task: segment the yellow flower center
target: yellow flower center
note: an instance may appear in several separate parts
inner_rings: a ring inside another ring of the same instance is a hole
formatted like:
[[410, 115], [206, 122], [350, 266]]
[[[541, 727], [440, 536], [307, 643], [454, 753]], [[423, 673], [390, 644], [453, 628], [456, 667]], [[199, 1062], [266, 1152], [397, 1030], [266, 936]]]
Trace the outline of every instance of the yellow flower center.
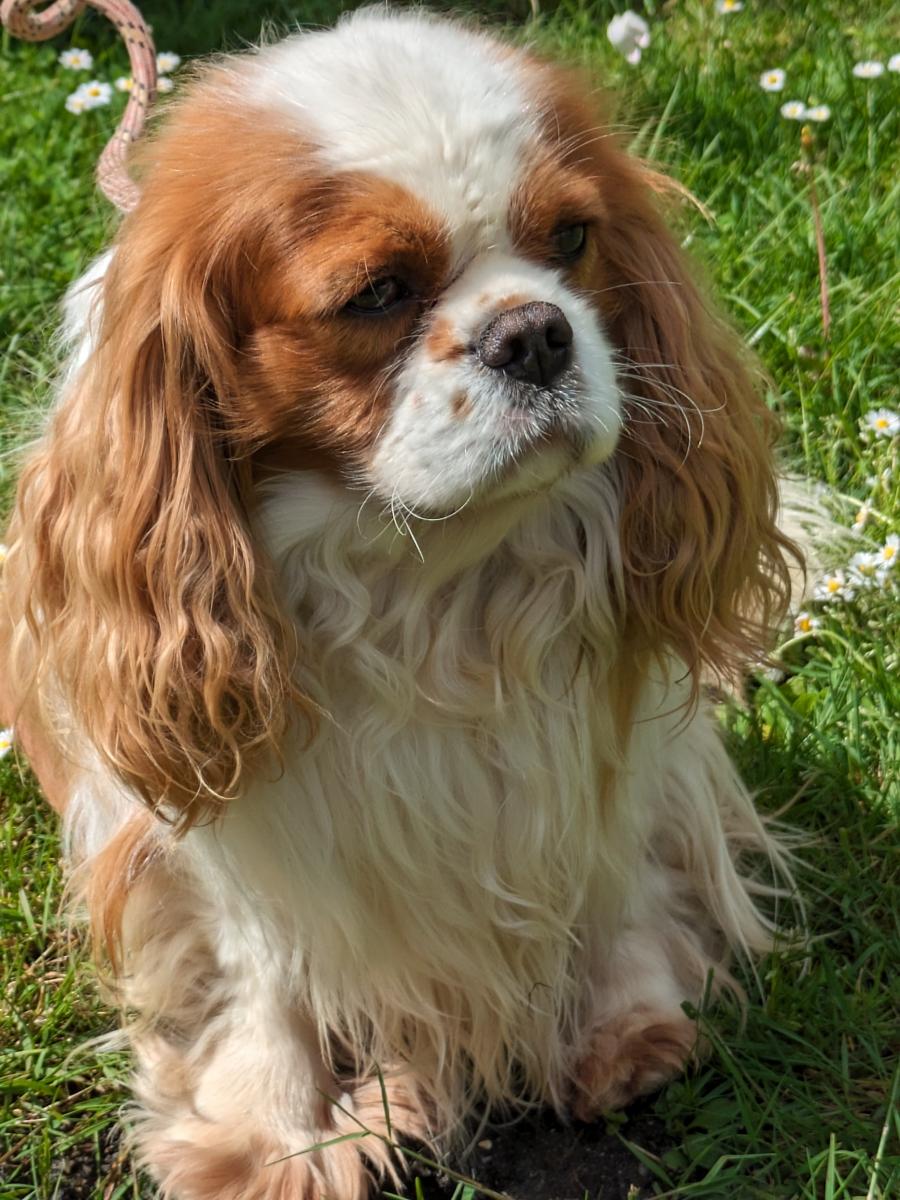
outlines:
[[798, 619], [797, 624], [799, 631], [806, 633], [811, 631], [812, 627], [811, 619], [807, 617]]
[[876, 428], [883, 429], [887, 428], [889, 423], [886, 418], [882, 417], [878, 417], [875, 422]]
[[882, 555], [884, 559], [888, 561], [892, 560], [896, 553], [896, 547], [890, 545], [883, 547]]
[[827, 589], [830, 593], [834, 593], [840, 590], [841, 584], [839, 580], [832, 578], [827, 581]]

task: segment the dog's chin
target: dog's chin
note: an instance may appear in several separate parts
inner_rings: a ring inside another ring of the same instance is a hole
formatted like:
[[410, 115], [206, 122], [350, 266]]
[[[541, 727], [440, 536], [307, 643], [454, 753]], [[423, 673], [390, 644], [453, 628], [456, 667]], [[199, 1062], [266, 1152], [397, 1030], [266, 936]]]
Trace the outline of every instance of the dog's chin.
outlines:
[[618, 440], [617, 433], [589, 433], [560, 427], [550, 429], [533, 437], [511, 437], [508, 443], [499, 445], [496, 454], [497, 464], [480, 483], [463, 494], [428, 505], [416, 505], [416, 512], [433, 520], [446, 520], [464, 512], [469, 515], [497, 508], [507, 502], [541, 502], [578, 473], [597, 468], [612, 457]]
[[598, 467], [612, 457], [618, 441], [618, 423], [614, 428], [588, 431], [566, 423], [557, 423], [531, 437], [512, 434], [508, 445], [500, 448], [498, 455], [506, 460], [483, 485], [475, 499], [486, 505], [509, 498], [543, 497], [552, 492], [562, 483], [578, 472]]

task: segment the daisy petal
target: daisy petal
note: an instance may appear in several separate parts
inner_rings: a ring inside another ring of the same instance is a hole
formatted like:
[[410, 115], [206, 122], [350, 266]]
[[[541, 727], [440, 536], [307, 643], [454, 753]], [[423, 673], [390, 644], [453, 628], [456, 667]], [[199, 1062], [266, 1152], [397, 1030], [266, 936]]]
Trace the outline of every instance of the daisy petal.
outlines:
[[650, 31], [646, 21], [631, 10], [627, 11], [614, 17], [607, 26], [607, 35], [610, 42], [633, 66], [641, 60], [641, 52], [650, 45]]
[[170, 73], [178, 68], [182, 61], [180, 56], [173, 52], [161, 52], [157, 54], [157, 69], [160, 74], [165, 75]]
[[781, 69], [771, 69], [762, 73], [759, 79], [759, 85], [763, 90], [771, 92], [777, 92], [782, 90], [784, 86], [786, 77], [785, 71]]
[[862, 420], [863, 430], [870, 435], [889, 438], [900, 434], [900, 413], [886, 408], [882, 408], [867, 413]]
[[852, 73], [855, 77], [865, 79], [872, 79], [880, 77], [884, 72], [884, 64], [879, 61], [873, 60], [867, 60], [856, 63], [852, 69]]
[[86, 70], [90, 70], [93, 65], [93, 56], [89, 51], [81, 48], [72, 47], [60, 53], [58, 57], [58, 61], [64, 68], [77, 71]]

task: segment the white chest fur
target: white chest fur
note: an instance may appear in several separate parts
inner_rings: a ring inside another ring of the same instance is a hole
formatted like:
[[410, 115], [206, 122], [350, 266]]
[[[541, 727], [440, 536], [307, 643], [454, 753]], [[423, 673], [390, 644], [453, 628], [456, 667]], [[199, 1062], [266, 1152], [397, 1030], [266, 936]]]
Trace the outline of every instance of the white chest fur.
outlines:
[[[286, 749], [283, 771], [253, 785], [217, 827], [194, 831], [189, 840], [196, 868], [232, 919], [223, 926], [220, 954], [242, 961], [250, 947], [261, 971], [269, 967], [294, 997], [306, 997], [325, 1028], [347, 1032], [354, 1045], [398, 1046], [456, 1033], [454, 1049], [472, 1056], [497, 1087], [513, 1059], [562, 1055], [588, 1004], [586, 960], [603, 956], [626, 915], [636, 862], [649, 832], [649, 796], [670, 721], [645, 720], [625, 744], [609, 679], [616, 648], [610, 590], [616, 584], [614, 506], [607, 479], [599, 474], [583, 478], [523, 520], [520, 513], [416, 532], [424, 562], [411, 555], [409, 541], [330, 496], [324, 486], [299, 478], [279, 483], [262, 509], [261, 522], [304, 636], [302, 682], [326, 714], [310, 746], [298, 736]], [[647, 685], [639, 704], [644, 718], [663, 703], [661, 687]], [[536, 1078], [553, 1077], [554, 1063], [533, 1063]]]

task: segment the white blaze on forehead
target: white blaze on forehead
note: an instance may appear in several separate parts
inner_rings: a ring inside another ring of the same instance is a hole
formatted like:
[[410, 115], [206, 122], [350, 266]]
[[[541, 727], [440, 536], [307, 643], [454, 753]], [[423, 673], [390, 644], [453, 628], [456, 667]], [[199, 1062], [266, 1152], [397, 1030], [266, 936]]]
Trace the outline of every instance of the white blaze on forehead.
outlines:
[[527, 147], [536, 136], [538, 115], [524, 85], [523, 72], [515, 56], [487, 37], [422, 13], [393, 15], [380, 10], [365, 10], [341, 21], [334, 30], [301, 34], [260, 52], [253, 61], [253, 100], [290, 112], [320, 147], [320, 156], [335, 171], [364, 171], [395, 182], [411, 190], [446, 220], [459, 259], [485, 248], [508, 246], [507, 212]]

